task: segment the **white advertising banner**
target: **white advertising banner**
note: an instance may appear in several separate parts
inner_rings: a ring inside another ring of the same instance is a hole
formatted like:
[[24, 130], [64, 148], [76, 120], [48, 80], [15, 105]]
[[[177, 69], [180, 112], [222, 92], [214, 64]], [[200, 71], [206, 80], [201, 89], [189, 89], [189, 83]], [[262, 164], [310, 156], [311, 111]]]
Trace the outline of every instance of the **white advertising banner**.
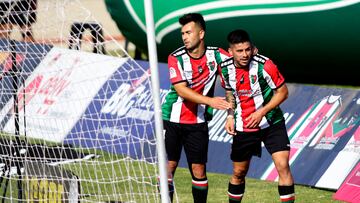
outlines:
[[[19, 102], [19, 118], [20, 134], [24, 133], [24, 127], [26, 127], [26, 136], [33, 138], [37, 138], [55, 142], [61, 142], [81, 116], [101, 87], [118, 68], [127, 61], [127, 58], [120, 58], [66, 49], [57, 48], [53, 48], [47, 55], [25, 82], [25, 90], [21, 87], [18, 92]], [[15, 131], [14, 126], [14, 119], [12, 115], [4, 129], [5, 132], [13, 133]], [[13, 99], [11, 99], [2, 111], [10, 112], [13, 107]]]

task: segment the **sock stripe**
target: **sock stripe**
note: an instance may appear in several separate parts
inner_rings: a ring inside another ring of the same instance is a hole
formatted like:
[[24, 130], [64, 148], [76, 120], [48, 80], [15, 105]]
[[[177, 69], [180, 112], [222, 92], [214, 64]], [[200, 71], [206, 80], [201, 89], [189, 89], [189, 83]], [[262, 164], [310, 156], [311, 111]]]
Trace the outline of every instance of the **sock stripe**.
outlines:
[[295, 201], [295, 199], [290, 200], [284, 201], [282, 199], [281, 203], [294, 203]]
[[241, 199], [243, 195], [244, 194], [233, 194], [229, 192], [228, 191], [228, 195], [230, 199], [237, 200], [241, 200]]
[[295, 199], [295, 194], [293, 193], [291, 194], [285, 195], [281, 195], [280, 198], [282, 203], [286, 203], [289, 202], [289, 203], [294, 201]]
[[207, 186], [208, 185], [208, 181], [207, 180], [203, 181], [198, 181], [192, 180], [192, 184], [200, 186], [205, 186], [206, 185]]
[[192, 180], [192, 183], [193, 187], [194, 187], [201, 190], [206, 190], [208, 187], [208, 180], [200, 181], [198, 181]]

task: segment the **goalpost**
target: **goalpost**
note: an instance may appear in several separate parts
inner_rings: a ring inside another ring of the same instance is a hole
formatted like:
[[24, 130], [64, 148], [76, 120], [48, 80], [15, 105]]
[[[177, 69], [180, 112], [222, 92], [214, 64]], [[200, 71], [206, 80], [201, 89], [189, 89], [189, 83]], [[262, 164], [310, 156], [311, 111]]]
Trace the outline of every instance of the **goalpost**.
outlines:
[[[162, 137], [162, 128], [159, 103], [160, 99], [159, 85], [150, 80], [150, 73], [157, 69], [150, 69], [148, 63], [135, 61], [124, 49], [124, 42], [104, 29], [102, 24], [96, 21], [92, 14], [80, 0], [38, 0], [37, 6], [24, 4], [23, 0], [0, 1], [1, 26], [0, 33], [0, 86], [1, 90], [0, 107], [0, 202], [168, 202], [164, 147]], [[156, 68], [157, 59], [150, 59], [150, 68]], [[147, 19], [149, 25], [153, 24], [152, 20]], [[33, 21], [32, 27], [26, 23]], [[32, 30], [34, 39], [29, 36]]]

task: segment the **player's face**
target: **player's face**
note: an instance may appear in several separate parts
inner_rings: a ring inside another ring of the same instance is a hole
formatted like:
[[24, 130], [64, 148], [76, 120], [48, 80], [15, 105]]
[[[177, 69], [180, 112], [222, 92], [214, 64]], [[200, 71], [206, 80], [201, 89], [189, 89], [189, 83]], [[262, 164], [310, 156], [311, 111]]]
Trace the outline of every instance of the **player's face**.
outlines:
[[204, 30], [203, 30], [194, 22], [190, 22], [182, 26], [181, 30], [182, 38], [184, 45], [187, 50], [193, 50], [199, 47], [200, 44], [204, 37]]
[[250, 42], [246, 42], [242, 43], [239, 43], [230, 45], [229, 52], [233, 57], [236, 65], [240, 67], [244, 67], [248, 66], [253, 54], [253, 48]]

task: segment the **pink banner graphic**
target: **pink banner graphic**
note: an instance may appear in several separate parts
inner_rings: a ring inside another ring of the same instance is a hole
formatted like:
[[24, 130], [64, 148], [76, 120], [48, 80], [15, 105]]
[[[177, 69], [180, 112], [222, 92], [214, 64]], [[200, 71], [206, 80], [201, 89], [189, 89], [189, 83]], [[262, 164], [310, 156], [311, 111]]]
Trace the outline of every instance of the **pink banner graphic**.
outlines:
[[[323, 188], [338, 189], [345, 178], [347, 174], [349, 174], [350, 170], [359, 162], [360, 158], [360, 126], [358, 126], [353, 135], [344, 148], [344, 149], [339, 152], [337, 156], [322, 176], [315, 186], [318, 187]], [[338, 178], [333, 178], [335, 176]]]
[[360, 163], [358, 163], [351, 172], [338, 190], [334, 195], [333, 198], [335, 199], [349, 202], [354, 203], [360, 202]]
[[[289, 137], [291, 145], [290, 156], [290, 165], [294, 162], [301, 152], [311, 141], [317, 135], [323, 133], [334, 117], [339, 109], [341, 105], [341, 97], [339, 96], [329, 95], [331, 96], [326, 97], [317, 103], [311, 106], [301, 117], [289, 130]], [[261, 178], [261, 179], [272, 180], [272, 181], [277, 180], [278, 176], [276, 169], [274, 164], [271, 164], [265, 172]]]

